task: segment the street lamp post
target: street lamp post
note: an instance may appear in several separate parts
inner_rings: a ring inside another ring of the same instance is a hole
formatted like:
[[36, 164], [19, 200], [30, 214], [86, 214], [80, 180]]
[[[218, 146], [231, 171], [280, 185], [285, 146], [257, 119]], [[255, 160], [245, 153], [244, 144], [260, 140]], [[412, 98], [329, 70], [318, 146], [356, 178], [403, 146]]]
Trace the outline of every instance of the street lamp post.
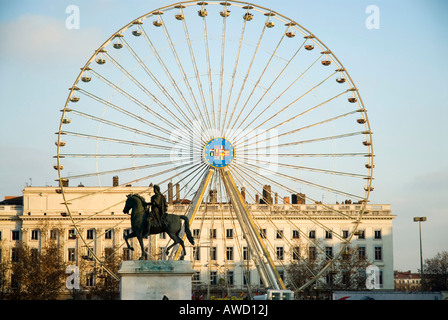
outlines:
[[422, 294], [424, 290], [424, 284], [423, 265], [422, 250], [422, 246], [421, 227], [421, 222], [424, 222], [428, 219], [425, 217], [414, 217], [414, 222], [418, 222], [419, 224], [419, 232], [420, 250], [420, 255], [421, 273], [421, 290]]

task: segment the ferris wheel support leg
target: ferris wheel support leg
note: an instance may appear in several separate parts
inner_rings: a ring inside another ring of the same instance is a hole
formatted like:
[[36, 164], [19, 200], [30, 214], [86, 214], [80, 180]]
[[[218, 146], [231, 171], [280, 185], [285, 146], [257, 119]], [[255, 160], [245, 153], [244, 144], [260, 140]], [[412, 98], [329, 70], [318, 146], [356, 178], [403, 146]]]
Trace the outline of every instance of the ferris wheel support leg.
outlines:
[[249, 246], [256, 266], [259, 272], [261, 277], [267, 288], [278, 290], [286, 288], [274, 263], [265, 245], [245, 204], [244, 200], [239, 192], [230, 172], [226, 169], [220, 169], [223, 182], [236, 214]]
[[[191, 226], [195, 216], [199, 209], [208, 186], [213, 175], [215, 170], [214, 168], [210, 168], [210, 170], [204, 174], [200, 185], [191, 203], [188, 211], [186, 215], [188, 218]], [[169, 257], [169, 260], [178, 260], [181, 253], [181, 246], [178, 245], [177, 249], [173, 250]], [[186, 229], [182, 228], [179, 236], [184, 242], [186, 238], [185, 230]]]

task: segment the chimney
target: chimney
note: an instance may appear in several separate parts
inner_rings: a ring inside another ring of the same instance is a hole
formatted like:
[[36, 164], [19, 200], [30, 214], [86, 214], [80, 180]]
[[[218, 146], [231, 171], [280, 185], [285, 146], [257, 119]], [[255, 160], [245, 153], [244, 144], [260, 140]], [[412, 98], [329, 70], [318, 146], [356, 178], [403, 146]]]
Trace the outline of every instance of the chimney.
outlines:
[[211, 189], [209, 192], [209, 203], [216, 204], [217, 202], [217, 190]]
[[263, 196], [260, 203], [263, 204], [272, 204], [271, 186], [269, 185], [264, 185], [262, 194]]
[[297, 196], [297, 203], [300, 204], [305, 204], [306, 202], [306, 195], [302, 193], [298, 193]]
[[244, 201], [246, 200], [246, 192], [245, 187], [241, 187], [241, 195]]
[[119, 177], [117, 176], [113, 176], [113, 187], [118, 187], [119, 183]]
[[255, 196], [255, 200], [256, 204], [259, 204], [260, 200], [259, 201], [259, 196], [257, 193]]
[[278, 204], [278, 194], [276, 191], [275, 196], [275, 204]]
[[168, 184], [168, 204], [172, 205], [173, 203], [173, 184], [174, 183], [170, 182]]
[[292, 194], [291, 196], [291, 200], [292, 204], [305, 204], [305, 200], [306, 198], [305, 194], [301, 193], [296, 193], [298, 194]]
[[289, 197], [284, 197], [283, 200], [284, 204], [290, 204], [290, 200]]
[[180, 187], [179, 183], [176, 183], [176, 201], [180, 201]]

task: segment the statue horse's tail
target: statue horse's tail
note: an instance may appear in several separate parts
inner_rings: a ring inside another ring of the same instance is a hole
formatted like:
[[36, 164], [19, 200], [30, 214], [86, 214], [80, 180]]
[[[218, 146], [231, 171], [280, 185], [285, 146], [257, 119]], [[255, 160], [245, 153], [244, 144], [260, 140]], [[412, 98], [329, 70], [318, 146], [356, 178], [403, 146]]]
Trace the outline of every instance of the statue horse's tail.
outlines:
[[181, 216], [179, 216], [183, 221], [184, 219], [184, 227], [185, 233], [189, 241], [193, 246], [195, 242], [190, 229], [189, 226], [189, 218], [186, 216], [179, 215]]

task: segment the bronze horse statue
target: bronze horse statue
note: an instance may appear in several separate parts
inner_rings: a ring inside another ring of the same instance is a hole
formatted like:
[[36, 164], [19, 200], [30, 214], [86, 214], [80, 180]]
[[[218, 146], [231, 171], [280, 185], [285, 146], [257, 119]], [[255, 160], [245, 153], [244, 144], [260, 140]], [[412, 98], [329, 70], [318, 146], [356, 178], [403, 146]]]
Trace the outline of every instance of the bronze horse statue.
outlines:
[[137, 194], [128, 194], [123, 212], [128, 215], [131, 210], [131, 222], [132, 232], [124, 236], [128, 249], [133, 250], [135, 249], [129, 244], [128, 239], [137, 237], [142, 250], [142, 254], [139, 260], [145, 259], [146, 255], [142, 239], [148, 235], [166, 232], [174, 242], [173, 244], [166, 249], [166, 254], [169, 255], [169, 250], [177, 244], [180, 244], [183, 250], [179, 259], [183, 260], [186, 253], [184, 242], [179, 236], [181, 228], [181, 220], [184, 220], [184, 226], [185, 232], [190, 243], [194, 245], [194, 239], [189, 228], [189, 221], [188, 217], [179, 215], [171, 214], [166, 215], [166, 226], [158, 226], [154, 218], [146, 207], [146, 202], [144, 198]]

